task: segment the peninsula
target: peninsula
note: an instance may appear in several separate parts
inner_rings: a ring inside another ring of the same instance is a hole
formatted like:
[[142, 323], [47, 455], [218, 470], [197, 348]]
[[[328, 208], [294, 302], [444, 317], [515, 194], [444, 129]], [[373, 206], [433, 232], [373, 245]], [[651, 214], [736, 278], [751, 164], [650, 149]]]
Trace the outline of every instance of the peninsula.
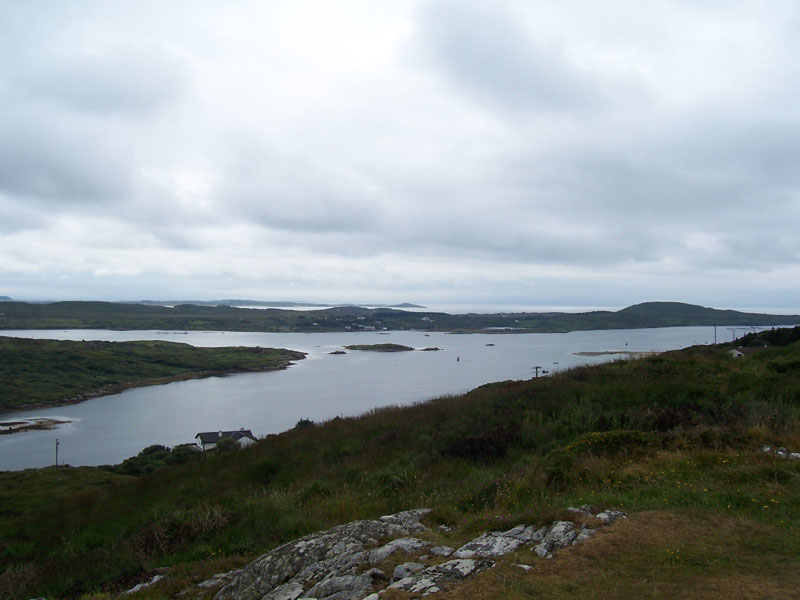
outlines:
[[111, 342], [97, 341], [78, 342], [72, 341], [40, 340], [0, 337], [0, 412], [79, 402], [94, 397], [116, 393], [128, 388], [217, 375], [281, 369], [305, 357], [304, 353], [290, 350], [255, 347], [202, 348], [180, 343], [157, 341]]

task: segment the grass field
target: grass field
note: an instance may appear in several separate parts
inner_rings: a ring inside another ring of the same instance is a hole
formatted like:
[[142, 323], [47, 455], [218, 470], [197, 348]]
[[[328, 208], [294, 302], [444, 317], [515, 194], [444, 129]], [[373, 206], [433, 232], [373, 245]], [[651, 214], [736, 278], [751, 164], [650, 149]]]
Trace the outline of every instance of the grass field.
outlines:
[[[443, 541], [452, 546], [487, 530], [504, 529], [520, 523], [545, 524], [564, 514], [566, 507], [587, 503], [626, 510], [630, 517], [547, 562], [522, 549], [464, 586], [441, 594], [440, 598], [796, 598], [800, 554], [800, 463], [762, 452], [765, 443], [800, 450], [800, 342], [733, 359], [724, 347], [700, 347], [639, 359], [578, 368], [549, 377], [487, 385], [461, 396], [444, 397], [409, 407], [388, 407], [357, 417], [310, 424], [265, 439], [249, 448], [207, 455], [204, 460], [164, 467], [137, 478], [118, 476], [95, 469], [48, 469], [27, 475], [0, 473], [0, 598], [107, 598], [161, 570], [167, 577], [159, 584], [130, 598], [171, 598], [194, 580], [234, 567], [290, 539], [347, 521], [423, 506], [433, 508], [429, 522], [454, 528]], [[530, 573], [513, 566], [515, 561], [534, 565]]]

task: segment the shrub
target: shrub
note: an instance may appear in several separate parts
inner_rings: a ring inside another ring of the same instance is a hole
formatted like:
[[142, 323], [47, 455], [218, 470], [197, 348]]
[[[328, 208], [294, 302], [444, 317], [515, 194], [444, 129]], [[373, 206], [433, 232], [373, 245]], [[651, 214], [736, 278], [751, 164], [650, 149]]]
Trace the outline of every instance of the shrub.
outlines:
[[585, 452], [596, 455], [608, 455], [615, 454], [635, 448], [649, 445], [655, 442], [655, 437], [642, 431], [632, 430], [614, 430], [608, 431], [592, 432], [581, 437], [576, 441], [569, 444], [564, 448], [565, 452], [576, 455]]

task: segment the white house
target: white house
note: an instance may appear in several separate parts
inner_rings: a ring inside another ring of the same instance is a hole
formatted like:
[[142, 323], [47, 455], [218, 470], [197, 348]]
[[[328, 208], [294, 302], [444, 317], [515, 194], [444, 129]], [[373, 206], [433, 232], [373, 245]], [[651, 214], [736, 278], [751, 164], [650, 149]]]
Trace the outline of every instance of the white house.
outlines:
[[241, 447], [249, 446], [257, 440], [250, 430], [242, 429], [238, 430], [230, 431], [202, 432], [198, 433], [194, 438], [198, 440], [197, 444], [203, 451], [212, 450], [221, 439], [232, 439]]

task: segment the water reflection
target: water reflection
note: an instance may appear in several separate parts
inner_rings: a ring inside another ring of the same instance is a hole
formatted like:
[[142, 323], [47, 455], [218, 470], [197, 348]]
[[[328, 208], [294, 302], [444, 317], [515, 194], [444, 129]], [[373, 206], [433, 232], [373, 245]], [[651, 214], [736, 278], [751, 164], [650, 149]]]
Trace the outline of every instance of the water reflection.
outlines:
[[[679, 328], [574, 332], [563, 334], [505, 334], [455, 335], [423, 332], [291, 334], [264, 333], [78, 330], [58, 331], [3, 331], [3, 335], [56, 339], [121, 341], [159, 338], [202, 346], [249, 346], [282, 347], [308, 352], [308, 358], [283, 371], [208, 378], [134, 389], [74, 405], [4, 415], [2, 419], [45, 418], [71, 421], [55, 429], [0, 436], [0, 470], [45, 466], [54, 463], [55, 439], [60, 439], [59, 460], [72, 465], [116, 464], [151, 444], [173, 445], [192, 441], [199, 431], [246, 428], [261, 436], [286, 430], [303, 418], [318, 421], [361, 413], [375, 407], [408, 404], [447, 394], [462, 392], [492, 381], [532, 378], [536, 367], [553, 372], [576, 365], [614, 360], [620, 355], [575, 355], [613, 350], [660, 351], [713, 342], [713, 328]], [[345, 354], [330, 354], [346, 345], [393, 342], [421, 349], [436, 346], [443, 350], [434, 352], [381, 353], [349, 351]]]

